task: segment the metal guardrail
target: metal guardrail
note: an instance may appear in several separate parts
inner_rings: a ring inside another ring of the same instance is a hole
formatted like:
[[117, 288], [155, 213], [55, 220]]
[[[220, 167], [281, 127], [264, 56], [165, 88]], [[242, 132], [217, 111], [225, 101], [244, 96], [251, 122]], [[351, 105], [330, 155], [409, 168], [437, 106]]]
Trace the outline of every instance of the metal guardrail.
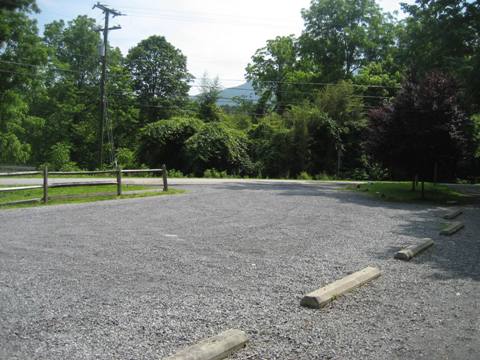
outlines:
[[[43, 189], [42, 203], [48, 203], [48, 189], [51, 188], [65, 187], [88, 186], [117, 185], [117, 194], [118, 196], [122, 195], [122, 174], [158, 173], [162, 173], [163, 183], [163, 191], [168, 191], [167, 169], [164, 164], [161, 169], [128, 169], [124, 170], [120, 169], [93, 171], [82, 171], [64, 172], [54, 171], [49, 173], [47, 166], [41, 171], [28, 171], [16, 172], [0, 173], [0, 177], [13, 177], [17, 176], [42, 175], [43, 179], [43, 185], [28, 186], [12, 187], [0, 189], [0, 192], [9, 192], [22, 190]], [[98, 175], [101, 174], [116, 174], [116, 181], [89, 182], [59, 183], [49, 184], [49, 176], [54, 175]]]

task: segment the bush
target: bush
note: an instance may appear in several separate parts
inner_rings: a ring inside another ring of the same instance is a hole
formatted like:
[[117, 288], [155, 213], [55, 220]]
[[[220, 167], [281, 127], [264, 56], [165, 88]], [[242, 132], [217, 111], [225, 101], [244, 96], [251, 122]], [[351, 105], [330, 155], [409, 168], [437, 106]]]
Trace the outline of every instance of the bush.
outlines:
[[185, 176], [182, 171], [174, 169], [167, 169], [168, 175], [168, 177], [175, 178], [184, 178]]
[[48, 163], [52, 170], [63, 171], [76, 171], [79, 169], [76, 163], [70, 160], [70, 154], [71, 146], [66, 143], [57, 143], [51, 147], [49, 153], [49, 161]]
[[204, 123], [199, 119], [188, 117], [175, 117], [168, 120], [162, 120], [148, 125], [141, 130], [140, 145], [138, 151], [140, 161], [144, 162], [153, 167], [159, 167], [165, 164], [169, 167], [178, 169], [184, 172], [188, 172], [188, 160], [185, 155], [185, 145], [186, 141], [200, 130]]
[[313, 179], [312, 176], [305, 171], [302, 171], [297, 177], [298, 180], [311, 180]]
[[228, 178], [229, 176], [226, 171], [219, 171], [213, 168], [214, 169], [206, 169], [203, 174], [203, 177], [206, 178]]
[[244, 133], [230, 128], [220, 123], [208, 123], [196, 134], [191, 137], [186, 143], [186, 151], [189, 161], [190, 167], [197, 176], [204, 174], [205, 170], [210, 169], [215, 169], [224, 170], [234, 174], [245, 174], [251, 171], [252, 165], [249, 157], [247, 153], [248, 141]]
[[331, 176], [324, 172], [315, 175], [315, 180], [321, 180], [326, 181], [333, 180], [336, 178], [332, 176]]
[[118, 148], [116, 152], [116, 153], [118, 164], [121, 168], [126, 169], [132, 169], [136, 167], [135, 154], [133, 151], [127, 148]]

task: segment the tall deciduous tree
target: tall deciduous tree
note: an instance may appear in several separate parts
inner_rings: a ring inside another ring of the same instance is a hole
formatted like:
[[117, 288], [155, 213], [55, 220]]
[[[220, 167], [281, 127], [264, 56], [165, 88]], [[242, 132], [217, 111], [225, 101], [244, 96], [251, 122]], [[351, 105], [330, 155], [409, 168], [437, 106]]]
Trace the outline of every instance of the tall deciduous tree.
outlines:
[[43, 77], [42, 68], [46, 61], [46, 52], [37, 34], [38, 30], [35, 21], [29, 18], [28, 13], [37, 9], [33, 1], [21, 1], [16, 3], [3, 4], [0, 8], [0, 137], [0, 162], [23, 163], [29, 161], [32, 153], [31, 146], [44, 124], [42, 119], [32, 116], [29, 112], [29, 105], [32, 100], [41, 90]]
[[141, 109], [141, 122], [145, 124], [169, 117], [180, 109], [188, 100], [189, 82], [192, 78], [192, 75], [188, 73], [186, 58], [181, 51], [168, 42], [163, 36], [151, 36], [130, 50], [127, 56], [127, 65], [132, 73], [134, 89], [138, 95]]
[[55, 21], [45, 26], [44, 41], [48, 49], [49, 63], [46, 70], [46, 79], [47, 89], [45, 94], [34, 101], [32, 110], [37, 115], [46, 119], [46, 123], [43, 142], [40, 148], [35, 149], [35, 161], [42, 162], [48, 158], [52, 147], [57, 144], [65, 144], [69, 146], [72, 159], [83, 167], [92, 167], [97, 161], [96, 156], [97, 152], [99, 121], [99, 86], [100, 62], [97, 48], [100, 40], [95, 20], [84, 16], [79, 16], [66, 24], [62, 21]]
[[[299, 61], [297, 41], [293, 35], [289, 36], [278, 37], [272, 40], [268, 40], [266, 46], [258, 50], [252, 58], [252, 62], [247, 66], [246, 71], [247, 79], [251, 81], [255, 90], [261, 97], [261, 101], [266, 102], [273, 102], [275, 111], [282, 114], [295, 99], [295, 83], [299, 83], [305, 90], [305, 84], [301, 83], [309, 79], [307, 73], [303, 72]], [[304, 91], [301, 95], [305, 95]]]
[[330, 82], [350, 78], [362, 67], [370, 62], [384, 58], [394, 44], [395, 27], [389, 14], [384, 14], [374, 0], [313, 0], [310, 7], [301, 12], [305, 22], [305, 28], [300, 40], [302, 55], [310, 60], [321, 80]]
[[417, 0], [413, 5], [403, 4], [404, 11], [410, 15], [405, 19], [406, 27], [400, 39], [400, 48], [403, 62], [409, 66], [413, 66], [420, 72], [427, 72], [433, 69], [454, 74], [462, 81], [462, 85], [468, 89], [467, 94], [468, 102], [472, 104], [473, 110], [480, 110], [480, 81], [478, 80], [480, 71], [480, 8], [480, 1], [460, 0]]

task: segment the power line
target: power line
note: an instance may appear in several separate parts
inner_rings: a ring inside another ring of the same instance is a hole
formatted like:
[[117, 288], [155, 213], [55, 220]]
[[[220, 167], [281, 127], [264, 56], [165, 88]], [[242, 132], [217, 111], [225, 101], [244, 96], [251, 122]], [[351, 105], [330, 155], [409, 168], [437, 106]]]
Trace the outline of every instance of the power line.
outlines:
[[[263, 81], [263, 83], [268, 84], [298, 85], [312, 85], [329, 86], [333, 86], [338, 85], [338, 83], [326, 82], [317, 82], [287, 81]], [[400, 86], [374, 85], [363, 84], [359, 84], [351, 83], [350, 85], [354, 87], [364, 88], [395, 89], [399, 89], [402, 87]], [[33, 67], [38, 67], [43, 65], [26, 63], [22, 62], [15, 61], [10, 61], [0, 60], [0, 62]], [[249, 81], [246, 79], [217, 78], [221, 81], [229, 81], [244, 82]], [[59, 71], [72, 72], [83, 73], [82, 71], [66, 69], [56, 67], [52, 67]], [[229, 88], [229, 90], [237, 91], [243, 91], [243, 88], [237, 88]], [[199, 81], [203, 77], [195, 77], [191, 82]], [[191, 85], [191, 87], [195, 87], [202, 88], [202, 85]]]
[[250, 21], [241, 21], [239, 17], [232, 16], [231, 19], [227, 19], [225, 15], [220, 19], [212, 17], [205, 16], [201, 17], [197, 16], [190, 16], [184, 13], [173, 14], [165, 13], [159, 13], [153, 14], [150, 12], [128, 11], [131, 13], [130, 17], [146, 18], [159, 19], [176, 22], [180, 21], [180, 22], [216, 24], [220, 24], [227, 23], [230, 25], [241, 26], [259, 26], [263, 27], [267, 26], [272, 27], [284, 27], [286, 23], [280, 21], [276, 23], [272, 22], [267, 22], [263, 20], [259, 19], [256, 21], [251, 21], [251, 18], [244, 18]]

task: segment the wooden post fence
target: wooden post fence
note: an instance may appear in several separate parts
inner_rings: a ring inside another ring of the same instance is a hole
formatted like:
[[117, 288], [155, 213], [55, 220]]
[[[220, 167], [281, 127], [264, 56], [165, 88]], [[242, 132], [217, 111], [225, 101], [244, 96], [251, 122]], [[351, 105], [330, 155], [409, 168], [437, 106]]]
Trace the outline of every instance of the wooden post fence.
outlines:
[[[130, 169], [124, 170], [119, 167], [111, 170], [93, 171], [77, 171], [67, 172], [53, 171], [49, 172], [47, 165], [40, 171], [0, 173], [0, 177], [15, 176], [43, 175], [43, 185], [23, 186], [17, 187], [1, 188], [0, 193], [11, 192], [23, 190], [43, 189], [43, 197], [34, 199], [25, 200], [21, 200], [13, 203], [39, 202], [48, 203], [49, 199], [49, 188], [56, 188], [84, 186], [117, 185], [117, 195], [122, 196], [122, 173], [125, 174], [162, 173], [163, 183], [163, 191], [168, 192], [168, 172], [165, 164], [163, 164], [161, 169]], [[116, 181], [94, 181], [63, 183], [54, 182], [49, 185], [49, 176], [64, 175], [98, 175], [100, 174], [116, 174]], [[0, 206], [6, 205], [8, 203], [1, 203]]]
[[162, 166], [163, 188], [163, 191], [168, 191], [167, 171], [166, 166], [164, 163]]
[[117, 196], [121, 196], [122, 194], [122, 171], [120, 167], [117, 170]]
[[45, 164], [45, 166], [43, 170], [43, 201], [45, 205], [48, 201], [48, 168]]

